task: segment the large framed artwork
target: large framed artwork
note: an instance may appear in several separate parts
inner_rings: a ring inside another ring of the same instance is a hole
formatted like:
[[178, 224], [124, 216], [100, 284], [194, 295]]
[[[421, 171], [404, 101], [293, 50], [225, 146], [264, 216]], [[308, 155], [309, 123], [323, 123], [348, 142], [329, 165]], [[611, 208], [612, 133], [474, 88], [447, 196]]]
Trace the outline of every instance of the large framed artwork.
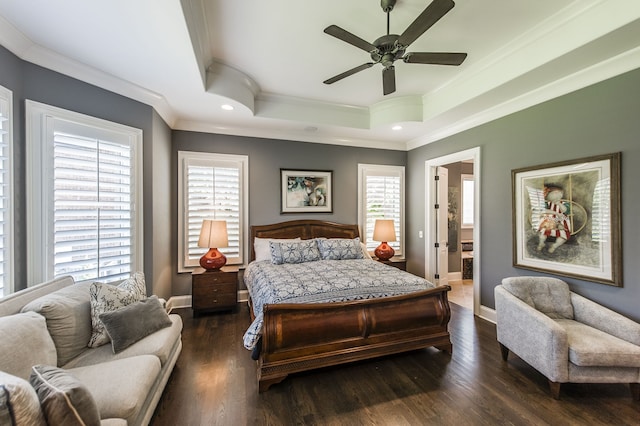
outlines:
[[332, 212], [332, 171], [302, 170], [297, 170], [281, 169], [281, 213], [331, 212]]
[[620, 153], [604, 155], [512, 170], [513, 204], [513, 263], [516, 267], [622, 287], [622, 259], [620, 203]]

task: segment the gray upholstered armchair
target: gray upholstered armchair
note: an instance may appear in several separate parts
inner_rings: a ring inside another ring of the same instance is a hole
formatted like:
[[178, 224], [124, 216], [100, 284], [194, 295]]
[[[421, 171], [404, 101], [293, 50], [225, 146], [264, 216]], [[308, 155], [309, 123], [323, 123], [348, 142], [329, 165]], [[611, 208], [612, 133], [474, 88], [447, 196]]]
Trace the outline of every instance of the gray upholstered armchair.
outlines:
[[570, 291], [567, 283], [559, 279], [547, 277], [511, 277], [505, 279], [495, 289], [495, 300], [497, 320], [497, 339], [501, 346], [503, 361], [507, 359], [510, 350], [549, 379], [551, 395], [558, 400], [561, 383], [630, 383], [632, 398], [640, 400], [640, 324]]

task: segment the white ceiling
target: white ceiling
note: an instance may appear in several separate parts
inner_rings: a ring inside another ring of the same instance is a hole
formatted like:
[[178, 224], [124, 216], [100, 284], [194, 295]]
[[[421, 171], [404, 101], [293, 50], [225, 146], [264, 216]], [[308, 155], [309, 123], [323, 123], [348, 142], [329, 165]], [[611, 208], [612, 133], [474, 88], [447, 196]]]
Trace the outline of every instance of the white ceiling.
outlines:
[[[406, 150], [425, 144], [616, 75], [640, 67], [640, 0], [457, 0], [455, 7], [411, 45], [408, 51], [445, 51], [469, 53], [461, 67], [396, 63], [397, 91], [390, 95], [382, 96], [381, 64], [327, 86], [323, 80], [369, 61], [368, 53], [322, 32], [333, 23], [370, 42], [386, 33], [386, 17], [377, 0], [335, 0], [313, 1], [285, 0], [115, 0], [105, 1], [67, 0], [0, 0], [0, 43], [21, 58], [154, 106], [172, 128], [251, 136]], [[391, 14], [391, 33], [401, 34], [431, 0], [399, 0]], [[232, 104], [236, 110], [222, 111], [221, 104]], [[395, 123], [403, 126], [401, 131], [390, 130]]]

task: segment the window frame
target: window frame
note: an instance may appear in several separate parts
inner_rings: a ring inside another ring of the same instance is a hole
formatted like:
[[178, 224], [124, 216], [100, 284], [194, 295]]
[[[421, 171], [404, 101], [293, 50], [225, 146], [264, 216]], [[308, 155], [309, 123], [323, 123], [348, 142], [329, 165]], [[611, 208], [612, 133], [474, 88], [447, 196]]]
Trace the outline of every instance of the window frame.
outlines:
[[[405, 227], [405, 189], [406, 185], [405, 178], [405, 166], [370, 164], [366, 164], [358, 163], [358, 223], [360, 230], [360, 238], [363, 243], [367, 244], [367, 213], [365, 208], [367, 199], [366, 188], [366, 176], [376, 176], [377, 173], [382, 176], [397, 175], [400, 179], [400, 222], [398, 227], [399, 231], [397, 236], [399, 248], [395, 249], [394, 258], [405, 259], [405, 244], [406, 240]], [[374, 252], [370, 250], [370, 255]]]
[[228, 163], [240, 169], [239, 224], [239, 259], [229, 259], [227, 263], [245, 267], [248, 259], [248, 246], [247, 242], [248, 230], [249, 182], [248, 174], [249, 166], [249, 157], [245, 155], [226, 154], [188, 151], [178, 151], [178, 266], [178, 273], [189, 273], [200, 267], [199, 262], [188, 259], [188, 232], [186, 228], [188, 224], [186, 219], [187, 211], [188, 180], [187, 175], [189, 161], [208, 162], [214, 167], [213, 163]]
[[461, 229], [474, 229], [474, 220], [473, 216], [474, 212], [474, 207], [472, 206], [471, 210], [472, 216], [471, 218], [472, 222], [470, 223], [464, 221], [465, 217], [464, 213], [465, 211], [465, 182], [469, 181], [473, 183], [474, 187], [471, 192], [473, 198], [473, 202], [475, 205], [475, 180], [474, 175], [470, 174], [461, 174], [461, 189], [460, 193], [461, 197], [460, 202], [461, 207], [460, 224]]
[[132, 168], [131, 224], [132, 228], [131, 247], [131, 273], [144, 270], [143, 159], [143, 131], [139, 129], [30, 100], [25, 100], [26, 122], [26, 161], [27, 237], [27, 285], [29, 286], [53, 279], [53, 263], [49, 256], [48, 249], [53, 243], [53, 229], [49, 228], [53, 221], [53, 213], [47, 206], [52, 205], [53, 191], [48, 191], [49, 184], [53, 181], [53, 164], [48, 163], [53, 157], [53, 133], [55, 124], [81, 127], [91, 132], [92, 137], [103, 139], [107, 135], [130, 145], [133, 151]]
[[8, 194], [6, 196], [7, 203], [5, 207], [4, 222], [6, 222], [5, 231], [6, 231], [5, 240], [6, 245], [3, 249], [4, 269], [3, 273], [4, 279], [0, 293], [0, 297], [7, 296], [15, 291], [14, 282], [14, 225], [13, 221], [14, 193], [13, 140], [13, 92], [0, 84], [0, 115], [6, 115], [6, 127], [2, 124], [2, 144], [6, 136], [5, 161], [7, 182], [5, 182]]

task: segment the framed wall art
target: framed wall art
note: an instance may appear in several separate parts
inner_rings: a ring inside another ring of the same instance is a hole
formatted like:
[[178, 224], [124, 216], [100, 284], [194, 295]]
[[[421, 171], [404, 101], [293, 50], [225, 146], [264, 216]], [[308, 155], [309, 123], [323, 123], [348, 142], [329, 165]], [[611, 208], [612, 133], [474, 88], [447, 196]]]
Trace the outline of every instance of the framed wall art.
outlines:
[[332, 171], [302, 170], [297, 170], [281, 169], [281, 213], [332, 212]]
[[513, 206], [513, 266], [622, 287], [622, 259], [620, 203], [620, 153], [604, 155], [512, 170]]

